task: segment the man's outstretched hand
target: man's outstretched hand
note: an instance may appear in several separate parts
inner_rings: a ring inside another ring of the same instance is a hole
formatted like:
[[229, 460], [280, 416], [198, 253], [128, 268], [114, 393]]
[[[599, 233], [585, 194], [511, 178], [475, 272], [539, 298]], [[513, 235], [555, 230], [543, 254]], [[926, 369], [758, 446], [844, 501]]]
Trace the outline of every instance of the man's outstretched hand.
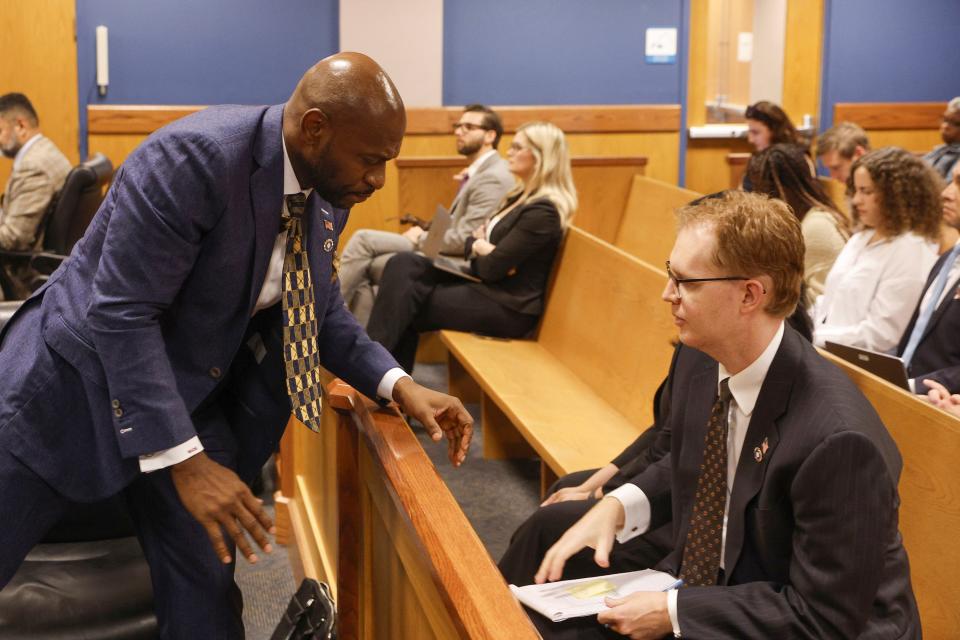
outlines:
[[393, 398], [407, 415], [419, 421], [427, 430], [433, 440], [438, 442], [445, 433], [448, 440], [448, 456], [454, 467], [464, 463], [473, 433], [473, 420], [462, 404], [459, 399], [421, 386], [407, 376], [397, 381], [393, 391]]
[[266, 553], [273, 552], [266, 533], [276, 533], [271, 520], [260, 502], [234, 472], [210, 459], [203, 451], [171, 467], [171, 476], [181, 501], [190, 514], [199, 521], [206, 531], [217, 555], [226, 564], [232, 560], [222, 532], [227, 532], [236, 544], [237, 548], [250, 563], [256, 562], [257, 558], [244, 533], [245, 529]]

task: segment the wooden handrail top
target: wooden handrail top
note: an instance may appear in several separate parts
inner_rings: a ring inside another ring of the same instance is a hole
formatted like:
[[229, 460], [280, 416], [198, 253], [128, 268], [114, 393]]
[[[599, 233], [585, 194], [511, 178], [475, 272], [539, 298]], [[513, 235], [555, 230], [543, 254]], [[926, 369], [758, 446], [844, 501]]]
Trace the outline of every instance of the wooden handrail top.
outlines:
[[[680, 131], [680, 105], [675, 104], [659, 105], [589, 105], [499, 106], [492, 107], [500, 114], [506, 133], [513, 133], [521, 124], [539, 120], [552, 122], [567, 133], [623, 133]], [[88, 130], [90, 134], [147, 134], [179, 118], [202, 109], [210, 105], [120, 105], [105, 104], [87, 106]], [[462, 107], [412, 107], [407, 109], [407, 135], [451, 134], [453, 125], [462, 113]]]
[[726, 159], [728, 165], [735, 166], [746, 165], [749, 161], [752, 155], [753, 154], [747, 153], [741, 153], [731, 153], [727, 154]]
[[835, 103], [834, 108], [834, 123], [845, 121], [853, 122], [868, 130], [937, 129], [940, 125], [941, 117], [946, 108], [947, 102], [907, 102], [903, 103]]
[[[398, 168], [442, 168], [446, 167], [457, 168], [467, 167], [468, 162], [461, 156], [425, 156], [421, 157], [396, 158], [396, 164]], [[573, 156], [570, 165], [579, 167], [586, 166], [632, 166], [643, 167], [648, 164], [648, 158], [644, 156]]]
[[538, 636], [527, 616], [506, 587], [505, 582], [484, 547], [412, 431], [393, 408], [381, 409], [338, 378], [327, 386], [327, 397], [331, 407], [340, 412], [349, 412], [354, 424], [379, 467], [391, 497], [404, 517], [414, 539], [422, 543], [419, 552], [430, 568], [434, 582], [444, 599], [445, 608], [463, 636], [473, 639], [515, 638], [522, 640], [535, 640]]

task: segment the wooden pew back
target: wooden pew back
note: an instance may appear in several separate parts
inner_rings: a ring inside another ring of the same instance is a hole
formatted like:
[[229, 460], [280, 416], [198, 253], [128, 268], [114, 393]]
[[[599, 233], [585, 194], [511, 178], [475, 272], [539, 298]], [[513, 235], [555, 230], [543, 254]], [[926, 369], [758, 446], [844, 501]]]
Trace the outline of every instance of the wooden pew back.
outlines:
[[666, 273], [574, 227], [569, 230], [560, 264], [537, 340], [603, 399], [625, 416], [644, 426], [651, 415], [653, 394], [668, 369], [672, 351], [671, 341], [676, 335], [667, 304], [658, 298], [666, 283]]
[[674, 211], [702, 195], [698, 193], [643, 176], [635, 176], [620, 226], [614, 244], [619, 248], [653, 265], [660, 265], [667, 259], [676, 238], [676, 222]]
[[579, 205], [573, 221], [577, 227], [609, 243], [613, 242], [627, 203], [634, 175], [642, 175], [645, 171], [646, 157], [574, 157], [571, 162], [574, 182], [577, 190]]
[[[578, 156], [571, 159], [573, 179], [578, 193], [579, 207], [574, 219], [577, 226], [609, 242], [613, 242], [626, 204], [634, 175], [644, 173], [647, 159], [639, 156], [596, 157]], [[438, 203], [448, 207], [456, 195], [458, 184], [452, 177], [467, 166], [463, 157], [446, 156], [442, 157], [397, 158], [399, 201], [399, 214], [410, 213], [428, 219], [432, 216]], [[400, 228], [392, 221], [382, 228], [393, 230]]]
[[903, 461], [903, 469], [899, 485], [900, 499], [900, 527], [909, 557], [913, 587], [919, 605], [924, 635], [931, 638], [954, 637], [960, 626], [960, 584], [955, 577], [960, 574], [960, 555], [957, 551], [957, 540], [960, 529], [960, 474], [956, 471], [960, 456], [960, 420], [936, 408], [881, 379], [822, 350], [822, 355], [839, 366], [857, 385], [874, 407], [898, 445]]

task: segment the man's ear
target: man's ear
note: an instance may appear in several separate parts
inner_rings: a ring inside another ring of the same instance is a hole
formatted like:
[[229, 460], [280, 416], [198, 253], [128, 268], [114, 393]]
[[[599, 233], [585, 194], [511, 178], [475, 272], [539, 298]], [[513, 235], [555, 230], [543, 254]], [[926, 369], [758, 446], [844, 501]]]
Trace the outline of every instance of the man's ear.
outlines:
[[766, 278], [762, 279], [759, 278], [746, 281], [742, 301], [743, 311], [752, 311], [757, 308], [762, 309], [765, 304], [766, 295], [770, 290], [769, 283], [765, 282]]
[[303, 139], [306, 143], [312, 146], [324, 146], [332, 133], [331, 124], [329, 119], [323, 111], [317, 108], [313, 108], [304, 112], [301, 118], [300, 127]]

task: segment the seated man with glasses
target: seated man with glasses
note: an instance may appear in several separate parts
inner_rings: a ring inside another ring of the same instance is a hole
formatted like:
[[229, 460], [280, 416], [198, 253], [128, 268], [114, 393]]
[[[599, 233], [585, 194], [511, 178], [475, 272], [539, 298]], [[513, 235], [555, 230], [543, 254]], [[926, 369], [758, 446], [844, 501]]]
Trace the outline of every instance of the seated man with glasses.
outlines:
[[[485, 105], [468, 105], [453, 128], [458, 153], [466, 157], [470, 165], [454, 177], [461, 183], [459, 190], [450, 208], [451, 224], [444, 234], [440, 252], [444, 254], [462, 256], [466, 239], [481, 225], [515, 183], [506, 161], [497, 153], [497, 146], [504, 130], [498, 114]], [[402, 234], [364, 228], [353, 235], [343, 252], [339, 269], [341, 292], [347, 305], [363, 326], [367, 325], [375, 296], [374, 287], [378, 286], [386, 263], [395, 253], [420, 250], [428, 234], [419, 226], [415, 225]]]
[[865, 397], [843, 372], [829, 363], [785, 321], [799, 302], [805, 250], [799, 223], [785, 203], [756, 194], [731, 192], [680, 209], [677, 239], [670, 256], [670, 277], [662, 296], [669, 305], [682, 342], [671, 365], [668, 380], [670, 394], [664, 433], [669, 433], [668, 453], [603, 498], [547, 551], [534, 580], [539, 583], [564, 578], [567, 560], [591, 546], [598, 573], [643, 569], [619, 558], [613, 541], [625, 543], [672, 520], [672, 547], [655, 568], [683, 579], [684, 587], [668, 592], [639, 592], [605, 600], [608, 608], [598, 615], [555, 624], [531, 614], [545, 640], [629, 637], [636, 640], [669, 635], [692, 638], [921, 638], [920, 622], [898, 524], [898, 481], [903, 463], [895, 443]]

